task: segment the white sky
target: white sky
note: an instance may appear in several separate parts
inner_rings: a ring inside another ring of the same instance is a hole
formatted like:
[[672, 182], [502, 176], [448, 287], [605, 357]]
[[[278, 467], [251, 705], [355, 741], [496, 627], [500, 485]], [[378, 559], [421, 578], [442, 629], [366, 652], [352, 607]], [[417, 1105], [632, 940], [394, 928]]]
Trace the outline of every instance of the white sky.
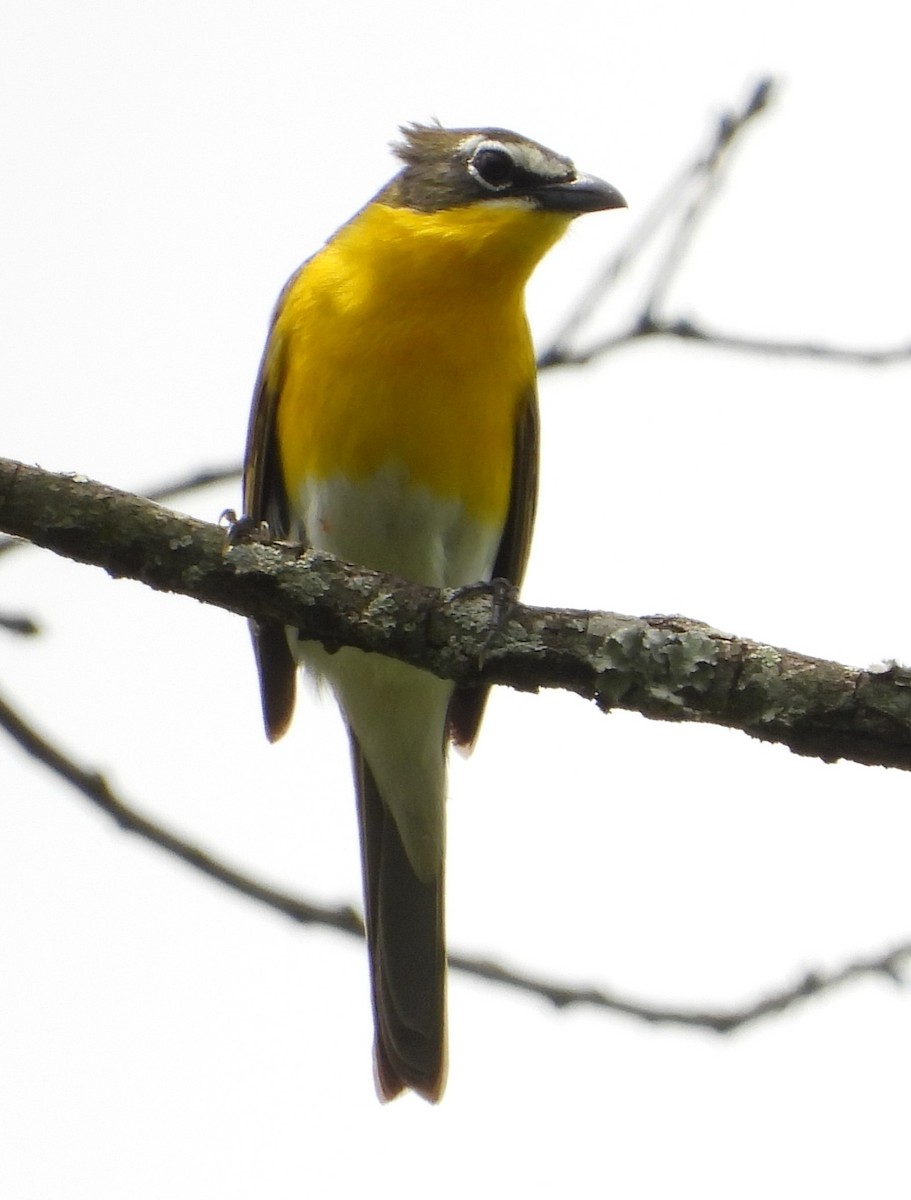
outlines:
[[[669, 175], [701, 144], [716, 114], [769, 70], [785, 80], [778, 104], [741, 146], [731, 180], [673, 296], [683, 309], [731, 331], [877, 345], [908, 338], [908, 28], [893, 2], [843, 12], [822, 3], [478, 3], [42, 3], [8, 3], [0, 20], [1, 453], [140, 491], [194, 468], [240, 458], [253, 379], [272, 303], [286, 275], [395, 170], [386, 147], [404, 119], [511, 126], [558, 149], [623, 190], [632, 212], [584, 218], [543, 267], [529, 294], [533, 327], [544, 338], [591, 267], [614, 249]], [[0, 1193], [11, 1198], [249, 1197], [596, 1194], [630, 1197], [907, 1196], [909, 993], [869, 980], [725, 1040], [581, 1010], [557, 1015], [540, 1002], [452, 976], [450, 1088], [438, 1110], [410, 1097], [382, 1109], [374, 1099], [364, 950], [328, 932], [298, 930], [127, 836], [0, 742]], [[497, 695], [474, 758], [453, 763], [450, 811], [450, 944], [564, 981], [601, 984], [658, 1003], [732, 1005], [910, 934], [909, 776], [805, 761], [722, 730], [662, 726], [619, 714], [606, 719], [571, 696]], [[755, 638], [854, 663], [911, 658], [906, 596], [907, 368], [872, 370], [748, 359], [692, 346], [649, 345], [543, 381], [544, 465], [539, 527], [525, 599], [634, 612], [678, 611]], [[275, 749], [263, 742], [246, 631], [238, 619], [30, 551], [2, 563], [3, 608], [33, 612], [47, 628], [41, 641], [0, 640], [3, 692], [138, 807], [268, 881], [329, 902], [360, 901], [356, 835], [345, 744], [331, 706], [304, 701], [292, 734]], [[212, 520], [239, 495], [229, 487], [190, 496], [182, 506]]]

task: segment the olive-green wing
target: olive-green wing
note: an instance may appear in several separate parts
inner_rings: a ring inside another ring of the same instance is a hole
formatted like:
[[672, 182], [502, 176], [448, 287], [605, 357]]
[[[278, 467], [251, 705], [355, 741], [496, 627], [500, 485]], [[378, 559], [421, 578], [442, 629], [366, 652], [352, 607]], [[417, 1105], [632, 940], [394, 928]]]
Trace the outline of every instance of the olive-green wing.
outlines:
[[[509, 508], [493, 569], [492, 578], [506, 580], [518, 588], [522, 583], [530, 549], [537, 501], [539, 458], [539, 419], [536, 389], [533, 383], [524, 398], [518, 414], [515, 435]], [[448, 722], [451, 737], [457, 745], [470, 748], [477, 735], [490, 687], [461, 686], [456, 688], [450, 703]]]
[[[244, 512], [257, 526], [265, 522], [273, 539], [287, 538], [290, 532], [290, 516], [276, 434], [276, 413], [284, 375], [280, 349], [275, 344], [275, 317], [260, 366], [249, 423], [243, 479]], [[251, 620], [249, 623], [258, 670], [265, 730], [270, 741], [275, 741], [286, 732], [294, 710], [297, 668], [289, 647], [284, 626], [276, 622]], [[280, 298], [276, 313], [283, 302]]]

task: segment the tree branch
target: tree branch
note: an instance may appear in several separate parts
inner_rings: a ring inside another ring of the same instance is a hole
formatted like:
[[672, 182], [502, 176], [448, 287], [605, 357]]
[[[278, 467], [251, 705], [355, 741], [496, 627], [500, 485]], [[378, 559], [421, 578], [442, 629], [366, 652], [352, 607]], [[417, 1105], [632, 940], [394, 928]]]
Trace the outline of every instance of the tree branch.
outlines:
[[788, 341], [719, 332], [685, 317], [663, 318], [642, 315], [624, 330], [612, 333], [582, 349], [559, 349], [559, 358], [542, 361], [542, 366], [584, 366], [625, 345], [649, 338], [669, 337], [727, 351], [767, 357], [814, 359], [855, 366], [887, 366], [911, 361], [911, 341], [883, 347], [850, 347], [803, 340]]
[[[717, 1033], [727, 1033], [863, 976], [879, 975], [901, 984], [901, 971], [911, 954], [911, 939], [877, 955], [860, 958], [830, 972], [811, 971], [795, 984], [776, 991], [734, 1010], [690, 1009], [654, 1005], [594, 986], [572, 986], [513, 971], [489, 960], [453, 953], [447, 957], [452, 969], [539, 997], [561, 1010], [581, 1004], [623, 1014], [653, 1024], [673, 1024], [707, 1029]], [[235, 891], [265, 905], [300, 924], [326, 926], [344, 934], [364, 938], [363, 921], [351, 906], [327, 907], [275, 889], [224, 864], [204, 850], [141, 815], [116, 795], [100, 773], [81, 767], [43, 737], [0, 697], [0, 724], [26, 752], [54, 772], [116, 821], [122, 829], [136, 834]]]
[[[697, 154], [671, 181], [641, 218], [629, 237], [583, 290], [550, 343], [538, 357], [538, 371], [556, 367], [584, 365], [646, 337], [671, 337], [751, 354], [824, 359], [859, 365], [875, 365], [911, 361], [911, 340], [883, 348], [838, 347], [806, 340], [783, 341], [719, 331], [693, 321], [685, 314], [669, 315], [663, 312], [668, 291], [685, 263], [697, 229], [720, 190], [731, 149], [753, 125], [755, 118], [768, 110], [775, 96], [776, 82], [768, 77], [758, 80], [741, 109], [724, 112], [718, 120], [705, 150]], [[584, 348], [572, 343], [625, 273], [642, 259], [647, 249], [660, 237], [667, 238], [667, 246], [655, 261], [640, 309], [619, 329], [599, 337]]]
[[[239, 480], [242, 473], [240, 462], [216, 467], [200, 468], [182, 476], [149, 489], [143, 489], [138, 494], [149, 500], [160, 502], [173, 499], [182, 494], [218, 484]], [[18, 537], [0, 538], [0, 556], [30, 543]]]
[[526, 691], [560, 687], [596, 702], [602, 710], [626, 709], [655, 720], [706, 722], [730, 727], [828, 762], [841, 759], [911, 770], [911, 670], [892, 664], [861, 670], [738, 638], [682, 616], [635, 617], [612, 613], [513, 606], [502, 620], [495, 617], [489, 587], [440, 591], [340, 562], [330, 556], [282, 544], [232, 544], [223, 528], [185, 517], [140, 498], [97, 484], [0, 458], [0, 528], [64, 556], [139, 581], [155, 589], [183, 594], [247, 617], [278, 620], [331, 647], [349, 645], [390, 656], [463, 684], [504, 684]]
[[10, 633], [25, 636], [37, 635], [40, 631], [39, 626], [29, 617], [23, 614], [0, 613], [0, 628]]
[[136, 834], [219, 882], [290, 917], [301, 924], [319, 924], [363, 938], [363, 924], [358, 914], [350, 907], [330, 908], [310, 903], [267, 886], [222, 863], [200, 848], [159, 826], [124, 803], [112, 790], [102, 774], [82, 767], [43, 737], [0, 696], [0, 724], [27, 753], [68, 783], [96, 806], [113, 818], [122, 829]]

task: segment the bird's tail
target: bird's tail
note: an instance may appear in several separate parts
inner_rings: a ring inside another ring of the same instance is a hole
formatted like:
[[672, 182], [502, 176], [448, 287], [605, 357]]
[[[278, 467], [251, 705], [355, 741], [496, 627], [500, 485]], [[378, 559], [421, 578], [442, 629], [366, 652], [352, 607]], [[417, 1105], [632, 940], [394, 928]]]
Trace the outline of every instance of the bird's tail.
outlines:
[[441, 1099], [446, 1077], [446, 965], [444, 937], [444, 883], [442, 863], [437, 877], [429, 883], [421, 881], [410, 863], [391, 812], [382, 797], [356, 736], [349, 730], [358, 803], [367, 935], [375, 1027], [375, 1070], [377, 1089], [382, 1100], [390, 1100], [409, 1087], [433, 1103]]

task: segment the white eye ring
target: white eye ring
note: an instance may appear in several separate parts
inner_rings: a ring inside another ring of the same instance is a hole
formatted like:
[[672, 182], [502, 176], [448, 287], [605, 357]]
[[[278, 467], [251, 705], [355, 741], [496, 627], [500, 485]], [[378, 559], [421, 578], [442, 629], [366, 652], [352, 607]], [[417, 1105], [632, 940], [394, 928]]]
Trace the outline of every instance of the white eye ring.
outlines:
[[[474, 148], [467, 164], [469, 173], [488, 191], [499, 192], [507, 189], [513, 184], [517, 165], [513, 156], [503, 143], [492, 140], [484, 140]], [[488, 162], [501, 162], [508, 165], [508, 177], [501, 182], [492, 181], [485, 176], [475, 163], [479, 156], [487, 155]]]

